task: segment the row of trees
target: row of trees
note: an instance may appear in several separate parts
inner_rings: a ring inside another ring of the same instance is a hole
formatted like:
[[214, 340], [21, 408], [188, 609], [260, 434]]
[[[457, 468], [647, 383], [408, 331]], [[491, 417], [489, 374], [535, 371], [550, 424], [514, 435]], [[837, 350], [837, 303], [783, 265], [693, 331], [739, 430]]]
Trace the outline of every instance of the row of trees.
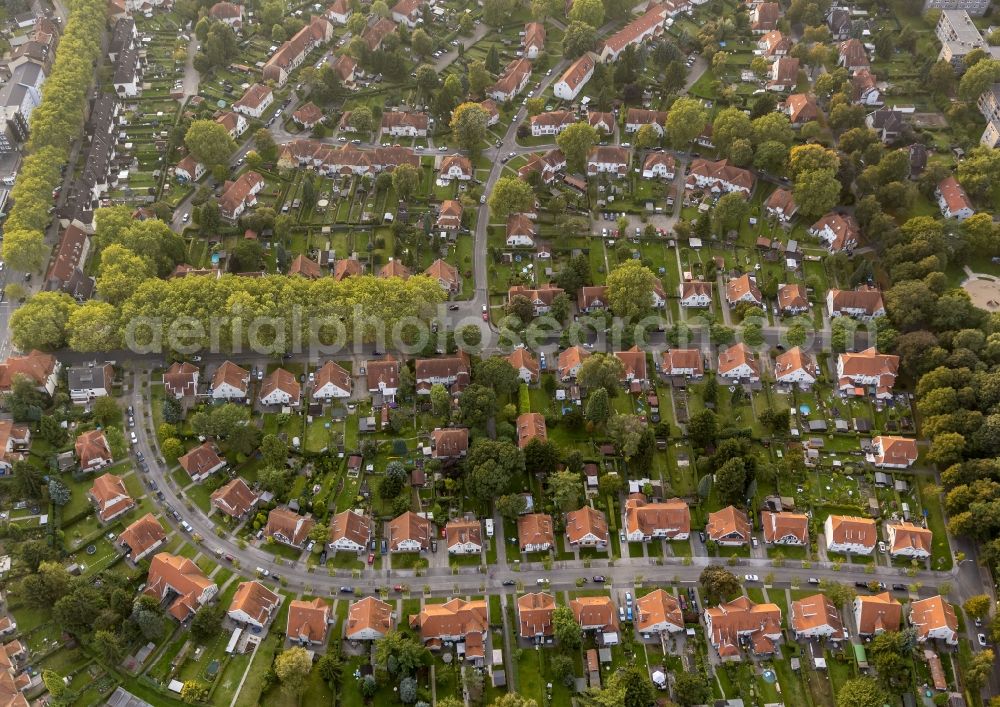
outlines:
[[285, 352], [297, 345], [347, 343], [353, 341], [372, 341], [381, 335], [388, 341], [398, 332], [403, 341], [414, 341], [419, 333], [418, 322], [427, 322], [446, 295], [436, 282], [424, 276], [385, 279], [372, 276], [353, 277], [340, 282], [328, 278], [312, 281], [297, 277], [278, 276], [251, 278], [227, 275], [218, 278], [145, 279], [144, 271], [134, 284], [136, 289], [118, 306], [98, 299], [79, 304], [65, 293], [39, 292], [12, 315], [10, 325], [14, 342], [21, 350], [69, 348], [79, 351], [112, 351], [125, 345], [163, 350], [196, 350], [210, 346], [225, 350], [254, 345]]
[[31, 112], [29, 153], [22, 163], [16, 184], [11, 191], [12, 206], [5, 225], [3, 256], [10, 266], [28, 271], [37, 271], [44, 265], [48, 252], [44, 243], [44, 230], [50, 219], [51, 193], [61, 179], [60, 167], [67, 162], [70, 147], [80, 133], [87, 92], [93, 80], [96, 63], [101, 58], [101, 37], [105, 20], [105, 4], [99, 0], [81, 0], [75, 3], [57, 52], [51, 73], [45, 83], [42, 102]]

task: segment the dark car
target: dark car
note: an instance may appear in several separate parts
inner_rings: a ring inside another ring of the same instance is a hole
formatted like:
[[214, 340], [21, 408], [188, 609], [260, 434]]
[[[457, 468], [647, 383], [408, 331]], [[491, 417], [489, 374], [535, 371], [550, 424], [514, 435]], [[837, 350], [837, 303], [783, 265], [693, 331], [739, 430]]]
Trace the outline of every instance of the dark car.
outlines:
[[341, 586], [339, 590], [342, 593], [353, 593], [354, 591], [355, 590], [351, 587], [347, 586]]
[[868, 587], [868, 583], [866, 582], [860, 581], [856, 581], [853, 585], [857, 588], [867, 589]]
[[606, 580], [605, 576], [601, 575], [596, 575], [592, 578], [595, 583], [602, 583], [606, 582]]
[[897, 583], [892, 585], [892, 589], [895, 591], [904, 591], [902, 592], [908, 591], [906, 585]]
[[509, 580], [504, 580], [502, 583], [503, 586], [516, 586], [516, 581], [511, 579], [507, 579]]

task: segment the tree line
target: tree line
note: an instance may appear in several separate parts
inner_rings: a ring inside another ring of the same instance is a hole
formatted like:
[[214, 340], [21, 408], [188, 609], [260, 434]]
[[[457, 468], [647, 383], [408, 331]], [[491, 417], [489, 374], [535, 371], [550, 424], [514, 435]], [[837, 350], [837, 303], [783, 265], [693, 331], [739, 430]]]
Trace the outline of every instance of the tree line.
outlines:
[[32, 112], [30, 123], [29, 153], [22, 163], [18, 178], [11, 192], [12, 206], [5, 225], [3, 257], [13, 268], [36, 272], [44, 265], [48, 252], [44, 242], [44, 230], [50, 220], [51, 192], [61, 181], [61, 166], [67, 163], [70, 147], [80, 133], [87, 94], [95, 73], [95, 66], [101, 55], [101, 34], [104, 28], [106, 4], [100, 0], [77, 0], [72, 7], [72, 11], [59, 45], [51, 73], [42, 87], [42, 101]]

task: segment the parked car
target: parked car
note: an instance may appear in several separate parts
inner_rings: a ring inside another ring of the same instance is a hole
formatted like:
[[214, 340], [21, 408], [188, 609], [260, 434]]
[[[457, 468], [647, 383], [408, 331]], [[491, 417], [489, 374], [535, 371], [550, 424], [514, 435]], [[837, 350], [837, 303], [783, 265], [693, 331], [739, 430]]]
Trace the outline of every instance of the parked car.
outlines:
[[509, 580], [504, 580], [502, 583], [503, 586], [516, 586], [516, 581], [511, 579], [507, 579]]
[[265, 577], [270, 576], [270, 571], [264, 568], [258, 567], [256, 567], [255, 570], [258, 575], [263, 576]]
[[606, 582], [606, 580], [605, 576], [601, 575], [596, 575], [592, 578], [595, 583], [602, 583]]
[[754, 574], [746, 574], [745, 577], [745, 581], [748, 582], [758, 582], [759, 580], [759, 576]]

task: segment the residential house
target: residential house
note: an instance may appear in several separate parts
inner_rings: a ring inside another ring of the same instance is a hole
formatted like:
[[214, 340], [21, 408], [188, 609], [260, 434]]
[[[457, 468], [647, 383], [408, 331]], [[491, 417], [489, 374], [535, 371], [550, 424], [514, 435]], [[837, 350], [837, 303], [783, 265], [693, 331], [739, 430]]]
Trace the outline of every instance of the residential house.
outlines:
[[850, 251], [858, 245], [860, 234], [858, 225], [853, 215], [829, 212], [810, 227], [809, 233], [818, 237], [826, 243], [830, 252]]
[[88, 496], [95, 506], [100, 523], [107, 523], [135, 507], [135, 502], [130, 496], [121, 477], [110, 473], [106, 473], [94, 479], [93, 485], [88, 492]]
[[850, 78], [851, 88], [852, 89], [851, 96], [853, 103], [865, 106], [878, 106], [883, 104], [882, 92], [878, 85], [876, 77], [869, 69], [862, 69], [855, 72]]
[[751, 29], [754, 34], [763, 34], [775, 30], [781, 13], [779, 4], [775, 2], [761, 2], [753, 7], [750, 13], [750, 21]]
[[793, 126], [800, 126], [808, 122], [818, 120], [820, 116], [820, 111], [817, 105], [814, 97], [810, 94], [797, 93], [789, 96], [782, 106], [782, 110], [788, 115], [789, 119]]
[[331, 613], [329, 603], [318, 597], [308, 601], [296, 599], [290, 601], [287, 622], [286, 635], [289, 640], [304, 645], [314, 645], [321, 646], [326, 644], [328, 627], [334, 619]]
[[529, 118], [529, 123], [532, 136], [536, 137], [550, 135], [557, 135], [570, 126], [577, 122], [576, 116], [573, 112], [565, 110], [560, 110], [540, 113]]
[[282, 368], [277, 368], [265, 377], [262, 382], [258, 398], [261, 405], [297, 406], [301, 399], [301, 387], [295, 375]]
[[621, 177], [627, 174], [630, 161], [630, 154], [629, 149], [613, 145], [597, 145], [590, 149], [587, 159], [587, 176], [594, 176], [600, 174], [609, 174]]
[[662, 589], [657, 589], [635, 600], [636, 607], [634, 627], [641, 635], [648, 636], [653, 634], [674, 633], [684, 631], [685, 624], [680, 605], [676, 597]]
[[250, 170], [239, 176], [236, 181], [226, 181], [223, 185], [223, 192], [219, 199], [220, 214], [226, 220], [235, 221], [242, 215], [247, 208], [254, 206], [257, 202], [256, 195], [264, 188], [264, 179], [257, 171]]
[[449, 181], [453, 180], [466, 181], [471, 180], [473, 176], [473, 170], [471, 162], [467, 156], [456, 153], [443, 158], [440, 164], [438, 178], [443, 181]]
[[303, 128], [310, 130], [323, 121], [325, 116], [320, 108], [310, 101], [297, 108], [292, 114], [292, 118], [294, 122]]
[[582, 313], [587, 313], [606, 310], [608, 306], [607, 297], [607, 286], [601, 285], [596, 286], [582, 286], [578, 292], [578, 299], [577, 304], [578, 310]]
[[344, 635], [349, 640], [355, 641], [362, 640], [377, 640], [385, 637], [393, 628], [395, 611], [391, 605], [372, 596], [368, 596], [361, 599], [350, 606]]
[[712, 192], [716, 193], [740, 191], [749, 196], [754, 187], [755, 179], [750, 171], [732, 165], [725, 159], [716, 161], [712, 161], [696, 157], [691, 163], [685, 188], [692, 189], [707, 189]]
[[883, 592], [875, 595], [858, 595], [854, 601], [854, 607], [855, 625], [860, 636], [869, 637], [888, 631], [898, 631], [902, 615], [902, 605], [888, 592]]
[[147, 514], [129, 525], [118, 537], [118, 542], [124, 549], [126, 555], [133, 563], [137, 563], [157, 548], [164, 544], [167, 536], [160, 523], [152, 513]]
[[889, 108], [876, 110], [866, 116], [865, 121], [866, 126], [875, 132], [883, 143], [887, 144], [892, 143], [901, 138], [907, 129], [907, 114], [900, 110]]
[[842, 620], [836, 607], [832, 601], [823, 594], [817, 594], [791, 602], [789, 625], [796, 639], [825, 638], [838, 641], [847, 637]]
[[333, 279], [339, 282], [344, 280], [349, 277], [359, 276], [364, 273], [364, 266], [359, 260], [355, 254], [347, 258], [342, 258], [336, 261], [333, 272]]
[[789, 512], [783, 512], [761, 511], [761, 517], [764, 543], [782, 545], [806, 546], [809, 542], [809, 517], [804, 514]]
[[164, 392], [179, 400], [188, 397], [192, 397], [197, 394], [200, 372], [199, 368], [190, 362], [174, 362], [166, 371], [162, 377]]
[[864, 46], [860, 40], [856, 38], [851, 38], [838, 44], [838, 65], [846, 68], [849, 73], [866, 69], [870, 69], [870, 62]]
[[430, 549], [430, 541], [433, 536], [431, 522], [424, 517], [408, 511], [392, 520], [388, 526], [388, 544], [390, 553], [415, 552], [423, 552]]
[[699, 281], [683, 281], [679, 286], [680, 305], [683, 307], [690, 307], [705, 308], [710, 306], [712, 302], [712, 283]]
[[225, 361], [214, 373], [210, 387], [211, 397], [215, 400], [238, 400], [245, 399], [248, 391], [250, 375], [248, 371], [229, 361]]
[[240, 113], [250, 118], [260, 119], [269, 106], [273, 103], [274, 99], [272, 89], [265, 85], [260, 83], [254, 83], [244, 93], [241, 98], [234, 103], [232, 107], [235, 112]]
[[236, 519], [243, 519], [256, 506], [260, 498], [246, 483], [241, 477], [235, 477], [210, 495], [211, 505], [224, 514]]
[[869, 518], [835, 515], [829, 515], [824, 524], [824, 535], [829, 552], [849, 553], [861, 555], [870, 555], [874, 550], [878, 540], [877, 527], [875, 521]]
[[952, 605], [942, 595], [937, 595], [925, 599], [913, 601], [910, 605], [908, 618], [910, 625], [916, 630], [918, 642], [925, 642], [930, 639], [942, 641], [948, 645], [957, 645], [959, 636], [957, 615]]
[[765, 33], [757, 42], [757, 47], [761, 55], [768, 58], [775, 58], [785, 56], [789, 53], [792, 45], [791, 39], [782, 34], [779, 30], [773, 30]]
[[595, 631], [601, 634], [618, 634], [619, 624], [616, 609], [610, 597], [606, 596], [583, 596], [570, 599], [570, 607], [578, 624], [583, 631]]
[[901, 437], [881, 435], [873, 438], [870, 449], [866, 456], [867, 461], [880, 468], [889, 468], [904, 469], [910, 467], [916, 460], [918, 456], [917, 444], [915, 440]]
[[100, 365], [92, 364], [81, 366], [74, 366], [67, 369], [67, 384], [71, 400], [77, 404], [86, 404], [99, 397], [106, 397], [112, 393], [114, 378], [114, 367], [109, 363]]
[[63, 232], [45, 277], [45, 286], [47, 290], [54, 290], [67, 293], [79, 302], [91, 298], [96, 286], [94, 278], [85, 272], [91, 244], [90, 235], [72, 223]]
[[473, 659], [481, 659], [483, 640], [489, 629], [489, 615], [488, 603], [482, 599], [467, 601], [458, 597], [443, 604], [435, 604], [425, 603], [419, 614], [411, 614], [409, 620], [410, 627], [419, 630], [422, 641], [431, 649], [439, 650], [445, 642], [456, 643], [465, 643], [466, 657], [470, 657], [470, 647], [478, 647], [480, 655]]
[[873, 346], [859, 353], [846, 353], [838, 355], [837, 372], [839, 389], [844, 393], [863, 394], [863, 387], [874, 387], [876, 399], [890, 398], [899, 366], [899, 356], [879, 354]]
[[774, 603], [757, 604], [744, 595], [721, 606], [705, 608], [704, 618], [709, 641], [716, 649], [720, 659], [738, 659], [740, 655], [741, 642], [746, 641], [751, 652], [757, 656], [768, 656], [775, 653], [777, 641], [781, 639], [781, 609]]
[[666, 18], [666, 8], [659, 5], [654, 5], [641, 16], [630, 23], [607, 39], [599, 53], [601, 61], [607, 63], [615, 61], [621, 53], [627, 46], [640, 44], [650, 38], [661, 35], [664, 31]]
[[423, 273], [435, 280], [446, 291], [452, 293], [456, 293], [461, 291], [461, 285], [462, 281], [457, 268], [439, 258], [432, 263]]
[[559, 378], [564, 381], [575, 379], [584, 359], [591, 355], [587, 351], [580, 346], [576, 345], [566, 349], [559, 354], [557, 364]]
[[625, 130], [626, 134], [630, 134], [638, 132], [641, 128], [647, 125], [651, 126], [656, 132], [659, 137], [663, 137], [665, 130], [665, 125], [667, 117], [667, 112], [637, 108], [629, 108], [626, 113], [625, 124]]
[[614, 132], [616, 122], [614, 114], [610, 112], [589, 110], [588, 113], [588, 124], [600, 132], [609, 135]]
[[744, 343], [740, 342], [731, 346], [719, 353], [717, 371], [719, 376], [735, 382], [743, 381], [754, 383], [760, 381], [760, 375], [758, 363], [753, 353]]
[[798, 58], [788, 56], [779, 56], [772, 64], [768, 77], [767, 88], [769, 90], [782, 92], [791, 90], [797, 84], [800, 66]]
[[0, 420], [0, 476], [9, 476], [12, 472], [14, 463], [27, 459], [32, 434], [28, 425], [15, 424], [11, 419]]
[[150, 564], [144, 591], [147, 596], [151, 596], [161, 602], [170, 600], [167, 612], [179, 621], [184, 622], [216, 595], [218, 588], [191, 559], [161, 552], [154, 556]]
[[626, 351], [615, 351], [613, 355], [623, 363], [622, 380], [626, 385], [635, 384], [643, 384], [648, 381], [647, 372], [647, 367], [646, 352], [640, 349], [637, 345]]
[[490, 127], [499, 123], [499, 109], [495, 101], [491, 99], [485, 99], [479, 103], [480, 107], [487, 113], [487, 127]]
[[285, 85], [291, 73], [304, 62], [307, 55], [315, 48], [329, 41], [333, 35], [333, 25], [323, 17], [317, 16], [312, 16], [307, 24], [281, 45], [264, 65], [262, 71], [262, 77], [264, 81], [273, 81], [279, 88]]
[[400, 24], [404, 24], [412, 30], [422, 21], [422, 16], [423, 0], [399, 0], [391, 9], [391, 15], [392, 20]]
[[300, 515], [286, 507], [276, 507], [269, 512], [267, 523], [264, 529], [265, 536], [271, 538], [276, 542], [298, 549], [302, 548], [308, 538], [309, 533], [315, 525], [315, 521], [310, 515]]
[[17, 356], [11, 355], [4, 362], [0, 363], [0, 394], [10, 393], [17, 378], [24, 377], [34, 383], [36, 390], [47, 393], [50, 397], [55, 391], [62, 366], [51, 354], [47, 354], [37, 350], [33, 350], [26, 355]]
[[540, 372], [540, 367], [538, 361], [528, 349], [523, 347], [519, 347], [514, 349], [506, 359], [517, 372], [520, 379], [526, 384], [531, 384], [538, 381]]
[[[574, 101], [583, 87], [592, 77], [596, 63], [594, 55], [589, 52], [577, 58], [555, 83], [553, 87], [553, 92], [556, 97], [568, 101]], [[607, 126], [606, 132], [612, 132], [614, 124], [613, 122]]]
[[186, 182], [194, 182], [200, 180], [206, 171], [205, 166], [199, 162], [191, 155], [187, 155], [174, 167], [174, 174], [177, 179]]
[[212, 474], [224, 468], [226, 464], [225, 460], [219, 455], [217, 450], [212, 442], [206, 441], [178, 458], [178, 464], [189, 474], [193, 481], [200, 482]]
[[368, 361], [366, 365], [366, 376], [369, 394], [380, 394], [391, 402], [398, 390], [400, 366], [399, 362], [390, 354], [381, 360]]
[[791, 284], [780, 284], [777, 293], [777, 299], [778, 307], [782, 314], [788, 315], [801, 314], [809, 310], [809, 304], [806, 287], [800, 284], [793, 283]]
[[670, 154], [663, 152], [650, 152], [643, 161], [642, 174], [643, 179], [659, 178], [669, 180], [673, 180], [675, 176], [675, 158]]
[[426, 137], [428, 133], [429, 118], [426, 113], [393, 111], [382, 113], [380, 133], [394, 137]]
[[550, 283], [534, 287], [518, 285], [510, 287], [508, 291], [508, 302], [512, 302], [516, 298], [520, 296], [528, 299], [532, 306], [534, 316], [539, 316], [550, 311], [552, 303], [556, 296], [565, 293], [563, 289]]
[[832, 39], [836, 41], [842, 41], [849, 38], [852, 26], [852, 18], [850, 9], [845, 7], [832, 7], [827, 16], [827, 26], [830, 32]]
[[455, 427], [448, 428], [436, 428], [431, 432], [432, 459], [457, 459], [465, 456], [469, 446], [469, 428]]
[[544, 50], [546, 35], [545, 25], [541, 22], [530, 22], [525, 25], [524, 34], [522, 42], [522, 51], [524, 56], [530, 59], [537, 59], [538, 55]]
[[481, 554], [483, 550], [482, 526], [479, 520], [473, 519], [452, 519], [445, 525], [445, 535], [447, 547], [449, 554], [462, 555]]
[[581, 509], [566, 513], [565, 531], [568, 544], [572, 547], [592, 547], [602, 551], [607, 547], [609, 540], [609, 531], [605, 514], [585, 504]]
[[113, 457], [105, 435], [102, 430], [92, 430], [81, 433], [75, 440], [75, 452], [80, 469], [85, 472], [95, 470], [110, 465], [113, 461]]
[[544, 443], [547, 439], [547, 432], [545, 419], [542, 414], [529, 412], [530, 413], [522, 413], [516, 420], [516, 427], [518, 439], [518, 445], [520, 449], [524, 449], [531, 441], [538, 440]]
[[387, 263], [383, 266], [379, 272], [379, 278], [399, 277], [404, 280], [408, 279], [411, 275], [410, 270], [398, 260], [394, 258], [390, 258]]
[[243, 19], [244, 7], [239, 4], [224, 1], [215, 3], [209, 10], [209, 15], [214, 19], [229, 25], [238, 31], [242, 25]]
[[519, 548], [521, 552], [548, 552], [554, 545], [553, 519], [549, 514], [530, 513], [519, 516], [517, 522]]
[[726, 298], [729, 305], [734, 306], [739, 303], [746, 302], [759, 306], [763, 304], [763, 298], [756, 282], [756, 277], [748, 273], [739, 277], [731, 279], [727, 284]]
[[356, 60], [348, 54], [342, 54], [335, 59], [331, 65], [335, 73], [344, 84], [353, 84], [355, 80], [355, 74], [358, 65]]
[[363, 553], [367, 548], [372, 536], [371, 522], [369, 518], [361, 513], [351, 510], [346, 510], [336, 514], [331, 518], [329, 526], [328, 549], [334, 552], [346, 552]]
[[471, 377], [471, 364], [469, 356], [460, 350], [456, 355], [426, 359], [415, 359], [415, 373], [416, 393], [421, 394], [430, 394], [431, 387], [436, 384], [440, 384], [450, 389], [454, 392], [458, 392], [469, 384]]
[[933, 534], [931, 530], [905, 521], [897, 523], [887, 523], [885, 527], [888, 550], [892, 557], [904, 557], [912, 559], [923, 560], [931, 557]]
[[654, 539], [679, 540], [687, 540], [690, 534], [691, 521], [690, 510], [686, 502], [678, 498], [669, 499], [651, 504], [643, 493], [632, 493], [626, 499], [624, 511], [624, 528], [628, 542], [648, 542]]
[[662, 371], [666, 376], [682, 376], [696, 378], [701, 378], [704, 373], [702, 353], [697, 349], [671, 349], [663, 352]]
[[965, 191], [954, 176], [949, 176], [939, 183], [935, 192], [937, 197], [940, 210], [943, 216], [948, 219], [955, 219], [961, 222], [973, 215], [975, 211]]
[[705, 532], [710, 540], [721, 546], [734, 546], [749, 545], [751, 536], [751, 528], [749, 520], [744, 512], [731, 505], [718, 511], [708, 514]]
[[778, 355], [775, 361], [775, 378], [778, 383], [797, 385], [804, 389], [811, 387], [816, 381], [819, 375], [819, 369], [814, 358], [797, 346]]
[[487, 96], [498, 102], [505, 102], [510, 100], [520, 93], [528, 83], [531, 75], [532, 65], [530, 60], [526, 58], [518, 58], [508, 64], [499, 78], [487, 92]]
[[554, 635], [553, 616], [556, 604], [552, 595], [543, 593], [529, 593], [517, 598], [517, 605], [520, 639], [533, 639], [539, 642]]
[[830, 289], [827, 294], [827, 310], [830, 316], [847, 316], [866, 321], [886, 314], [880, 290], [874, 287], [864, 285], [852, 290]]
[[244, 581], [239, 584], [227, 611], [227, 616], [238, 624], [261, 631], [268, 625], [274, 613], [280, 605], [282, 600], [281, 596], [269, 589], [259, 581]]
[[228, 111], [216, 117], [216, 123], [221, 124], [233, 139], [239, 138], [248, 128], [249, 124], [244, 115], [233, 111]]
[[353, 390], [353, 378], [351, 373], [333, 361], [328, 361], [315, 373], [313, 390], [311, 396], [313, 400], [329, 401], [335, 399], [351, 398]]
[[436, 229], [448, 231], [456, 231], [462, 228], [463, 207], [459, 201], [450, 199], [442, 202], [439, 211], [435, 226]]
[[508, 247], [534, 247], [537, 229], [534, 223], [527, 215], [520, 213], [516, 213], [508, 216], [506, 228], [506, 242]]
[[366, 43], [371, 52], [377, 51], [386, 37], [396, 31], [397, 24], [389, 18], [380, 18], [363, 30], [361, 37]]

